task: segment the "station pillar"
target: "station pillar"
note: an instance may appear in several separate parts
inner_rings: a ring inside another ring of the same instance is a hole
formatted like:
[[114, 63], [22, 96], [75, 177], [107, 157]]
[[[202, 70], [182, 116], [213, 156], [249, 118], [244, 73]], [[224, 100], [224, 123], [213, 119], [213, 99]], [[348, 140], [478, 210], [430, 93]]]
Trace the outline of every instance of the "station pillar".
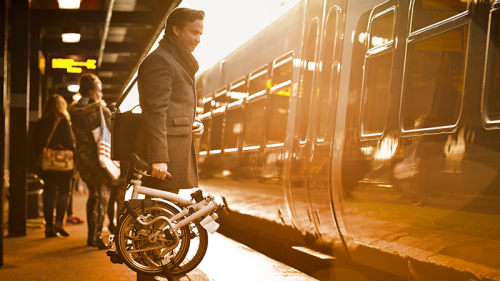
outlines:
[[16, 0], [11, 2], [10, 17], [11, 21], [10, 52], [10, 70], [9, 74], [10, 92], [10, 110], [9, 139], [9, 166], [10, 176], [9, 199], [9, 219], [8, 224], [9, 236], [26, 236], [27, 202], [27, 186], [26, 182], [28, 151], [29, 151], [28, 142], [30, 87], [29, 81], [30, 55], [29, 49], [30, 31], [30, 0]]
[[6, 149], [5, 144], [5, 123], [7, 119], [6, 110], [6, 106], [7, 74], [7, 41], [8, 19], [7, 0], [0, 0], [0, 11], [2, 14], [0, 22], [0, 44], [1, 48], [0, 53], [0, 90], [1, 96], [0, 103], [4, 122], [0, 122], [0, 146], [2, 147], [0, 150], [0, 163], [1, 167], [0, 172], [0, 179], [1, 183], [0, 192], [0, 228], [1, 232], [0, 237], [0, 269], [4, 263], [3, 259], [4, 247], [4, 215], [5, 185], [4, 177], [5, 163], [5, 153]]
[[30, 54], [29, 59], [30, 59], [29, 76], [29, 122], [28, 126], [29, 130], [28, 141], [28, 156], [27, 169], [28, 173], [33, 173], [38, 174], [37, 159], [39, 155], [35, 155], [33, 141], [34, 143], [34, 129], [38, 120], [41, 116], [42, 112], [42, 108], [45, 102], [42, 98], [41, 84], [42, 78], [42, 71], [40, 68], [39, 59], [41, 52], [41, 28], [38, 21], [31, 21], [30, 38], [30, 46], [29, 50]]

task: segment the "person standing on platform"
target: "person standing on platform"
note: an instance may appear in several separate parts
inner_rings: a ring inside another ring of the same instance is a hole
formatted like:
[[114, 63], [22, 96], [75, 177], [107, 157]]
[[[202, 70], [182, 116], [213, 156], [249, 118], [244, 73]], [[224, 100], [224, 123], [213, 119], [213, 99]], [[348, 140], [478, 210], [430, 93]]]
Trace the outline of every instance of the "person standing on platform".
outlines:
[[[203, 11], [186, 8], [176, 8], [168, 17], [166, 23], [165, 34], [159, 43], [158, 47], [143, 60], [138, 71], [138, 82], [139, 99], [142, 112], [142, 122], [136, 142], [136, 153], [152, 166], [152, 177], [143, 177], [143, 185], [149, 187], [176, 193], [181, 189], [193, 188], [198, 186], [197, 163], [193, 139], [201, 137], [204, 130], [203, 124], [195, 117], [196, 108], [195, 75], [199, 68], [198, 63], [192, 53], [200, 42], [200, 38], [203, 32], [203, 20], [205, 15]], [[154, 280], [154, 277], [138, 275], [138, 280]], [[167, 171], [172, 175], [173, 179], [166, 179]], [[130, 165], [129, 174], [133, 171], [134, 165]]]
[[[203, 32], [203, 26], [204, 12], [187, 8], [177, 8], [168, 16], [164, 37], [160, 40], [158, 48], [148, 55], [141, 64], [138, 71], [138, 83], [139, 99], [142, 112], [142, 122], [136, 142], [136, 153], [152, 165], [152, 177], [143, 178], [143, 185], [154, 188], [176, 192], [180, 189], [198, 187], [197, 163], [193, 139], [201, 137], [204, 129], [203, 124], [195, 116], [196, 106], [195, 75], [199, 68], [198, 63], [192, 53], [200, 42], [200, 38]], [[172, 176], [173, 180], [166, 180], [167, 170]]]
[[101, 107], [107, 127], [111, 128], [111, 113], [102, 99], [102, 83], [96, 75], [89, 73], [84, 73], [80, 79], [80, 93], [82, 97], [78, 102], [72, 105], [69, 111], [72, 119], [72, 126], [76, 141], [76, 152], [77, 168], [82, 180], [87, 184], [89, 195], [86, 207], [88, 230], [88, 236], [87, 245], [101, 249], [108, 249], [107, 245], [101, 240], [101, 235], [104, 219], [106, 215], [112, 179], [104, 168], [101, 167], [98, 157], [98, 148], [93, 135], [92, 131], [101, 125]]
[[[42, 117], [36, 124], [34, 135], [34, 143], [36, 155], [40, 155], [45, 147], [52, 148], [52, 147], [61, 146], [65, 149], [70, 150], [74, 152], [74, 142], [70, 125], [70, 116], [67, 110], [67, 103], [61, 95], [53, 94], [48, 99], [42, 111]], [[45, 236], [48, 238], [55, 237], [59, 234], [63, 236], [70, 236], [63, 227], [63, 220], [68, 206], [73, 169], [68, 171], [47, 171], [41, 170], [41, 176], [44, 181], [43, 204], [44, 216], [46, 224]], [[56, 213], [55, 226], [53, 212], [54, 204], [56, 208]]]

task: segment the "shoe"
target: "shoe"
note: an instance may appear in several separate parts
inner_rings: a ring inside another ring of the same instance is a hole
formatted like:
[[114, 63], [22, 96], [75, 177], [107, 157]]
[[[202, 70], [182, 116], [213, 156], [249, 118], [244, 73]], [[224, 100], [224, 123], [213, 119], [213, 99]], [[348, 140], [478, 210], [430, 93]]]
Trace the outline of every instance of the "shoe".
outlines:
[[55, 227], [52, 225], [47, 225], [46, 228], [45, 233], [45, 237], [48, 238], [56, 237], [58, 236], [56, 230], [55, 232]]
[[81, 219], [75, 216], [72, 216], [67, 218], [66, 222], [72, 224], [81, 224], [85, 222]]
[[63, 227], [61, 222], [56, 222], [55, 231], [57, 233], [58, 233], [63, 236], [69, 236], [69, 233], [65, 231], [65, 229]]
[[99, 241], [89, 243], [88, 241], [87, 245], [92, 247], [96, 247], [101, 250], [107, 249], [111, 248], [107, 246], [102, 240], [97, 240]]

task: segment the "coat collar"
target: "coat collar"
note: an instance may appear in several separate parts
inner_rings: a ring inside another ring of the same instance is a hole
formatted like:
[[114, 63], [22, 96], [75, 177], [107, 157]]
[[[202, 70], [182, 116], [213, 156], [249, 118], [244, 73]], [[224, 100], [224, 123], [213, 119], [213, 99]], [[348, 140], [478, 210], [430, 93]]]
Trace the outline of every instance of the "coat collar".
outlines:
[[195, 75], [199, 68], [199, 65], [197, 61], [190, 51], [184, 46], [175, 38], [171, 36], [164, 35], [164, 37], [159, 41], [160, 46], [164, 48], [170, 52], [173, 56], [183, 67], [194, 80]]
[[102, 106], [103, 107], [107, 106], [106, 105], [106, 104], [103, 100], [92, 102], [93, 100], [87, 97], [82, 97], [79, 101], [70, 105], [69, 110], [70, 114], [79, 115], [84, 115], [95, 112], [95, 110]]

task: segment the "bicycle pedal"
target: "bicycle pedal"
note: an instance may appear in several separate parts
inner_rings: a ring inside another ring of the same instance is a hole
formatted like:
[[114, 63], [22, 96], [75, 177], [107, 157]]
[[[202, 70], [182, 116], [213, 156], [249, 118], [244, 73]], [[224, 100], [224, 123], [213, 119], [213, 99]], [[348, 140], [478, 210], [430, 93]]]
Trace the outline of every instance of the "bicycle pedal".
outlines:
[[200, 225], [204, 228], [210, 233], [212, 234], [215, 232], [216, 232], [220, 225], [211, 217], [213, 216], [208, 216], [200, 222]]
[[110, 257], [110, 261], [115, 264], [123, 264], [123, 261], [121, 257], [116, 253], [117, 252], [113, 250], [109, 250], [105, 253]]
[[189, 195], [195, 200], [196, 204], [197, 203], [201, 202], [204, 198], [203, 199], [203, 194], [202, 190], [199, 189]]

